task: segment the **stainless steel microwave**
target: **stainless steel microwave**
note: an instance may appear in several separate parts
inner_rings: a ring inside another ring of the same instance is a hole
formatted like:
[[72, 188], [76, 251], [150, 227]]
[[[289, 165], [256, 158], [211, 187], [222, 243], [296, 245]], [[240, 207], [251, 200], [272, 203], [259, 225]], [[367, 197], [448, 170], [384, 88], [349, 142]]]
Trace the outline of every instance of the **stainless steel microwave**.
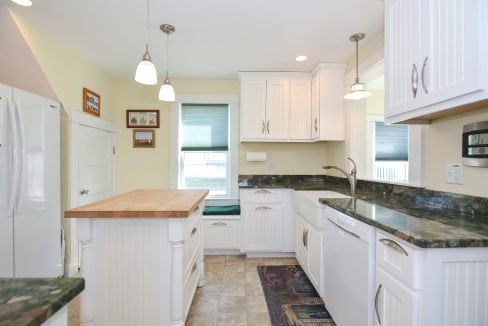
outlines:
[[462, 150], [463, 160], [463, 164], [468, 166], [483, 167], [488, 167], [488, 121], [484, 121], [465, 125], [463, 128]]

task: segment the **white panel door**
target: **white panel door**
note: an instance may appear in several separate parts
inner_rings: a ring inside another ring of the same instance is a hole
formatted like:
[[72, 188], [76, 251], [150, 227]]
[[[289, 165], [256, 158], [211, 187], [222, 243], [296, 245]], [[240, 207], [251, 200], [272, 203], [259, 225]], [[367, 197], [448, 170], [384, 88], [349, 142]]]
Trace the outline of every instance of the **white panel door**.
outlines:
[[296, 214], [296, 256], [297, 260], [304, 270], [308, 269], [308, 257], [306, 245], [306, 224], [302, 219], [300, 215]]
[[267, 79], [266, 118], [266, 140], [285, 140], [289, 139], [290, 135], [290, 80], [272, 79]]
[[485, 36], [480, 34], [483, 29], [479, 26], [484, 23], [478, 16], [481, 9], [480, 0], [458, 1], [433, 0], [423, 0], [422, 5], [422, 57], [421, 78], [422, 106], [425, 106], [483, 89], [481, 61], [487, 59], [480, 57], [480, 48], [486, 46], [481, 40]]
[[103, 130], [77, 124], [76, 129], [77, 134], [78, 162], [78, 202], [79, 206], [85, 205], [100, 200], [110, 197], [114, 194], [114, 134]]
[[11, 189], [12, 183], [12, 136], [11, 119], [8, 106], [12, 96], [12, 88], [0, 84], [0, 263], [0, 277], [13, 277], [13, 213], [8, 211], [9, 200], [12, 193]]
[[311, 79], [296, 79], [291, 81], [290, 88], [290, 133], [289, 138], [295, 140], [311, 140], [312, 123], [311, 86]]
[[266, 79], [243, 79], [241, 82], [241, 113], [240, 117], [241, 121], [241, 140], [264, 140], [266, 136], [266, 120]]
[[14, 88], [14, 100], [19, 123], [20, 162], [19, 166], [21, 171], [19, 182], [19, 188], [15, 205], [14, 229], [15, 277], [56, 277], [62, 274], [63, 266], [61, 261], [60, 172], [60, 112], [59, 103]]
[[317, 290], [321, 296], [323, 296], [322, 289], [323, 279], [322, 275], [324, 266], [323, 263], [324, 254], [323, 249], [323, 238], [322, 233], [311, 227], [306, 231], [306, 238], [308, 254], [308, 275], [310, 280]]
[[420, 8], [421, 0], [387, 0], [385, 12], [385, 116], [390, 116], [408, 111], [420, 105], [421, 92], [420, 88], [421, 60], [421, 28]]
[[320, 73], [316, 73], [312, 80], [311, 85], [311, 92], [312, 100], [311, 105], [312, 109], [311, 116], [311, 138], [315, 140], [320, 137], [320, 79]]
[[281, 221], [282, 215], [282, 208], [280, 204], [257, 204], [255, 205], [244, 205], [243, 210], [243, 220], [244, 226], [243, 230], [244, 234], [243, 235], [244, 240], [243, 247], [245, 251], [261, 251], [265, 252], [270, 251], [281, 251], [282, 247], [282, 225]]
[[404, 286], [400, 281], [398, 281], [385, 272], [380, 268], [376, 268], [376, 291], [375, 304], [376, 320], [375, 324], [378, 326], [417, 326], [419, 317], [419, 298], [418, 294]]

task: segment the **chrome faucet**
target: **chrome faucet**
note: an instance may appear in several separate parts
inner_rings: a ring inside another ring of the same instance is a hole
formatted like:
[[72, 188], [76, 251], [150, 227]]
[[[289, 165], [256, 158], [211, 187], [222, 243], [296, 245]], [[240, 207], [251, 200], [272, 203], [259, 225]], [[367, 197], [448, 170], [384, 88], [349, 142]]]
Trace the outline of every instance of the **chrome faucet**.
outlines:
[[331, 169], [335, 169], [343, 173], [347, 178], [350, 185], [351, 196], [355, 198], [356, 192], [357, 178], [357, 174], [356, 163], [349, 157], [346, 159], [350, 160], [353, 165], [353, 167], [349, 173], [343, 169], [337, 166], [323, 166], [322, 168], [326, 170]]

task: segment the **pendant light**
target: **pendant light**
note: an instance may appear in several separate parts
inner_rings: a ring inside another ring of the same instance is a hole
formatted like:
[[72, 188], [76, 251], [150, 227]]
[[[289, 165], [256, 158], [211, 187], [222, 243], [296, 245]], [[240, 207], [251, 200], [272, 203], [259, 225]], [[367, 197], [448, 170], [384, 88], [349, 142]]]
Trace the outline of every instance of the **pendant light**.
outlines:
[[147, 16], [146, 15], [147, 23], [147, 30], [146, 49], [140, 62], [137, 67], [135, 75], [135, 80], [139, 83], [147, 85], [153, 85], [157, 84], [157, 72], [155, 67], [151, 59], [149, 52], [150, 27], [149, 14], [149, 0], [147, 0], [146, 12]]
[[358, 44], [360, 40], [364, 39], [365, 35], [366, 34], [360, 33], [358, 33], [350, 36], [349, 40], [356, 43], [356, 77], [355, 82], [351, 87], [351, 91], [344, 96], [345, 99], [354, 100], [359, 100], [367, 97], [371, 95], [371, 93], [367, 91], [366, 92], [365, 85], [366, 84], [360, 83], [358, 73]]
[[32, 6], [32, 1], [30, 0], [10, 0], [13, 2], [21, 6], [28, 7]]
[[164, 82], [160, 89], [159, 94], [159, 100], [172, 102], [175, 101], [175, 93], [173, 87], [170, 82], [168, 75], [169, 59], [169, 35], [175, 31], [175, 26], [168, 24], [164, 24], [160, 26], [161, 31], [167, 35], [166, 43], [166, 51], [167, 49], [166, 58], [166, 74]]

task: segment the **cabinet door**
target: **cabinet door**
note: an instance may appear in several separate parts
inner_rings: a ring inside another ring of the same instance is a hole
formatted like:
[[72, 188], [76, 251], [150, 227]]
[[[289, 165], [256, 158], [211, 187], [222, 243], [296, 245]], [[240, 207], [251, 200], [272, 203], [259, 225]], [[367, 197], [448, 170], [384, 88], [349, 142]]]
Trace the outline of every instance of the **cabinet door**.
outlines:
[[481, 25], [485, 23], [480, 18], [479, 12], [487, 9], [481, 8], [481, 0], [461, 1], [427, 0], [422, 2], [422, 54], [421, 58], [422, 62], [420, 84], [419, 89], [422, 93], [422, 106], [426, 106], [467, 94], [483, 88], [480, 49], [484, 45]]
[[241, 140], [264, 140], [266, 131], [265, 127], [266, 111], [266, 79], [243, 79], [241, 82], [241, 113], [240, 117], [241, 121]]
[[418, 325], [419, 313], [419, 294], [408, 288], [385, 272], [380, 268], [376, 268], [376, 281], [375, 312], [375, 324], [378, 326], [414, 326]]
[[306, 245], [306, 237], [305, 239], [306, 231], [306, 226], [300, 215], [296, 214], [296, 221], [297, 225], [296, 230], [296, 257], [299, 263], [302, 267], [304, 269], [308, 269], [308, 261]]
[[251, 205], [244, 205], [244, 213], [242, 216], [244, 223], [244, 232], [243, 236], [244, 240], [243, 247], [245, 251], [280, 251], [282, 247], [282, 224], [281, 226], [282, 212], [281, 205], [277, 204], [261, 204]]
[[291, 80], [290, 103], [290, 134], [289, 138], [295, 140], [311, 140], [311, 125], [312, 121], [311, 114], [311, 79], [298, 79], [296, 80]]
[[316, 73], [312, 80], [311, 86], [312, 90], [311, 91], [312, 100], [311, 107], [312, 105], [311, 120], [311, 138], [315, 140], [320, 137], [320, 114], [319, 116], [320, 110], [320, 73]]
[[387, 0], [385, 11], [385, 116], [387, 117], [406, 112], [412, 109], [420, 106], [421, 90], [420, 91], [421, 57], [421, 41], [420, 26], [421, 22], [420, 13], [420, 0]]
[[285, 140], [289, 139], [290, 115], [290, 80], [285, 80], [269, 79], [267, 82], [266, 109], [266, 140]]
[[306, 237], [308, 253], [308, 275], [310, 280], [317, 290], [321, 296], [323, 295], [322, 291], [322, 287], [323, 281], [322, 274], [324, 266], [323, 265], [323, 238], [322, 233], [311, 227], [307, 229]]

